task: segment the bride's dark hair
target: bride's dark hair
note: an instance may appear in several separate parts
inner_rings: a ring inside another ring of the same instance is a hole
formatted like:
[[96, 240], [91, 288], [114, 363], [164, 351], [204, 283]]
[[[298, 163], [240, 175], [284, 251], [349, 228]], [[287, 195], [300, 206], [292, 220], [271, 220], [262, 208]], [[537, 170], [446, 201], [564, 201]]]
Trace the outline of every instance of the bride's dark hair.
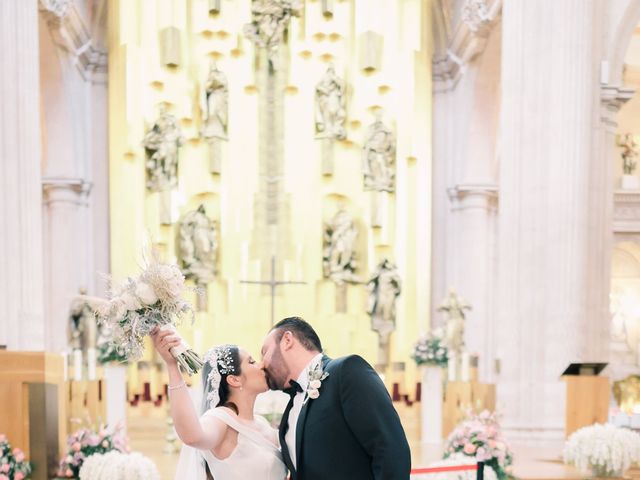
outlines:
[[[202, 370], [203, 393], [202, 408], [202, 414], [210, 408], [214, 408], [218, 406], [224, 406], [233, 410], [238, 414], [239, 410], [235, 404], [229, 401], [230, 393], [230, 388], [226, 378], [230, 375], [236, 376], [241, 374], [241, 362], [239, 348], [234, 345], [228, 345], [231, 361], [231, 369], [226, 373], [221, 373], [219, 389], [219, 402], [215, 405], [208, 405], [207, 393], [211, 387], [208, 385], [209, 377], [212, 367], [208, 361], [205, 361]], [[205, 467], [207, 480], [214, 480], [214, 479], [205, 460]], [[218, 363], [217, 367], [220, 372], [220, 364]]]
[[[241, 375], [241, 362], [239, 348], [235, 345], [227, 345], [230, 355], [231, 362], [230, 369], [225, 373], [220, 372], [221, 376], [219, 388], [219, 402], [215, 405], [208, 405], [207, 393], [211, 387], [208, 383], [210, 373], [212, 368], [209, 362], [204, 362], [202, 370], [203, 393], [202, 412], [203, 413], [210, 408], [214, 408], [218, 406], [224, 406], [231, 409], [238, 414], [239, 412], [237, 407], [234, 403], [229, 401], [231, 391], [227, 379], [229, 375]], [[218, 360], [218, 372], [222, 368]]]

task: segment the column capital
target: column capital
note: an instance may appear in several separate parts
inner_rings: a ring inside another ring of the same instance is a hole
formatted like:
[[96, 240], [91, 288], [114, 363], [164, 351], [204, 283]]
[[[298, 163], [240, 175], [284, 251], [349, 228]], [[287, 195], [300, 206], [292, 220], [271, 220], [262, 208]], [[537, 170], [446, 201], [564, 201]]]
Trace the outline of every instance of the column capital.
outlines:
[[467, 184], [458, 184], [448, 189], [447, 192], [452, 205], [452, 210], [459, 210], [480, 209], [492, 212], [497, 211], [499, 192], [497, 184], [489, 183], [469, 183]]
[[72, 4], [72, 0], [40, 0], [40, 5], [39, 10], [46, 16], [48, 21], [55, 22], [59, 22], [65, 18], [68, 13], [70, 8]]
[[601, 107], [602, 105], [601, 117], [601, 121], [611, 127], [616, 127], [617, 123], [615, 117], [620, 109], [626, 102], [632, 98], [635, 92], [635, 88], [615, 85], [602, 84], [600, 89]]
[[467, 64], [484, 51], [490, 34], [494, 26], [499, 22], [502, 9], [502, 0], [465, 0], [461, 9], [460, 21], [452, 28], [453, 34], [447, 39], [446, 52], [434, 55], [432, 63], [432, 72], [435, 91], [445, 91], [454, 89], [466, 69]]
[[46, 177], [42, 179], [43, 197], [43, 204], [47, 206], [58, 203], [67, 203], [80, 206], [87, 206], [89, 197], [93, 184], [83, 179], [79, 178]]
[[[107, 59], [106, 49], [98, 47], [78, 10], [71, 0], [40, 0], [40, 11], [46, 20], [54, 42], [57, 46], [71, 55], [76, 61], [76, 65], [84, 79], [102, 83], [106, 83]], [[105, 15], [103, 2], [99, 2], [96, 15], [100, 17]]]

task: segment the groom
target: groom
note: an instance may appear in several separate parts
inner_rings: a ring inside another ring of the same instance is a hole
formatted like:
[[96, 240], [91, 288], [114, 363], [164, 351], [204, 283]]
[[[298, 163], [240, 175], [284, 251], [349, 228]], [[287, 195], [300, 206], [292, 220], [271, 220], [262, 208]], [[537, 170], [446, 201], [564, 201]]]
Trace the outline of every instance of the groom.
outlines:
[[284, 460], [290, 471], [292, 480], [408, 480], [410, 475], [410, 452], [406, 437], [387, 390], [378, 375], [366, 361], [356, 355], [333, 359], [323, 355], [321, 341], [310, 324], [298, 317], [289, 317], [277, 323], [266, 336], [262, 349], [263, 363], [270, 389], [283, 390], [291, 395], [280, 425], [279, 434]]

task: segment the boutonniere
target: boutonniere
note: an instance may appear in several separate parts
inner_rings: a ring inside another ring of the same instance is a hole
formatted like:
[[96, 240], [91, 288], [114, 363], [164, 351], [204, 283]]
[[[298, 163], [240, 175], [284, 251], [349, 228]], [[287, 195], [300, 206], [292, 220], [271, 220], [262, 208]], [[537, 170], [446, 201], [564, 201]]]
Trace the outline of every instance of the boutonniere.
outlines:
[[320, 363], [319, 363], [309, 370], [308, 375], [309, 381], [306, 394], [308, 398], [313, 399], [317, 399], [320, 394], [319, 390], [321, 387], [323, 379], [324, 380], [329, 376], [329, 372], [324, 372]]

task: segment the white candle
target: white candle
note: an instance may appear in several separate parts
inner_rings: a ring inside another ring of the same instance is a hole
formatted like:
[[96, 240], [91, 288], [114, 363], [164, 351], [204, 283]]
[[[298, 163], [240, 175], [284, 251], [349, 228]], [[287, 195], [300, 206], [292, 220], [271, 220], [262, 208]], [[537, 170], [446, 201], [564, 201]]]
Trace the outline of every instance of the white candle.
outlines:
[[74, 381], [78, 381], [82, 380], [82, 351], [78, 349], [77, 349], [73, 351], [74, 369]]
[[456, 356], [454, 352], [450, 352], [448, 356], [448, 380], [454, 382], [452, 381], [456, 381], [456, 363], [457, 361]]
[[470, 382], [470, 354], [467, 352], [462, 352], [461, 359], [461, 381], [466, 382]]
[[96, 380], [96, 352], [95, 348], [89, 348], [87, 351], [88, 373], [88, 380]]
[[68, 381], [68, 352], [64, 352], [62, 353], [63, 361], [63, 379], [64, 381]]

